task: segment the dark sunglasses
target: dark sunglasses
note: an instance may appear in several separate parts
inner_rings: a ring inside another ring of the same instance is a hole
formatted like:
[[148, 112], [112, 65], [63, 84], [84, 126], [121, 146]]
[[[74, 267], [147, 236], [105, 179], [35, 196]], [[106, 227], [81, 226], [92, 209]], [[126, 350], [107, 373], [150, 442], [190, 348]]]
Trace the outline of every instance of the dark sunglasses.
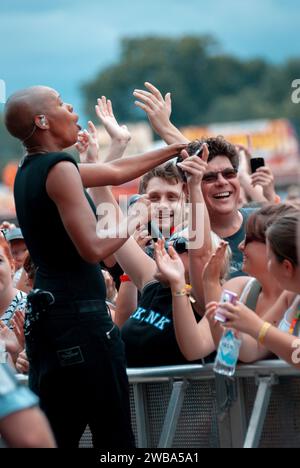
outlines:
[[222, 177], [227, 180], [233, 179], [237, 177], [238, 172], [236, 169], [232, 168], [227, 168], [221, 171], [211, 172], [209, 172], [204, 174], [202, 180], [206, 183], [212, 183], [217, 182], [218, 178], [218, 174], [222, 174]]

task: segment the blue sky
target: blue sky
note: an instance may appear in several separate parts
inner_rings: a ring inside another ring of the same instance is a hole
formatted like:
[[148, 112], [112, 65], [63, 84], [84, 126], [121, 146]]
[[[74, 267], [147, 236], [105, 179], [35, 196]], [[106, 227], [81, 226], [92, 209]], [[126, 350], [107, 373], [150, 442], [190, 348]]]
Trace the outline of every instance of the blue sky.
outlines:
[[119, 52], [119, 41], [121, 37], [151, 34], [178, 36], [186, 34], [211, 34], [219, 40], [224, 51], [244, 58], [255, 57], [263, 57], [275, 62], [281, 62], [290, 57], [300, 56], [299, 26], [300, 22], [300, 4], [299, 0], [144, 0], [0, 0], [0, 78], [6, 81], [8, 95], [20, 88], [36, 84], [45, 84], [55, 88], [61, 93], [64, 100], [73, 103], [76, 111], [82, 111], [82, 102], [80, 92], [80, 84], [94, 76], [96, 72], [117, 60]]

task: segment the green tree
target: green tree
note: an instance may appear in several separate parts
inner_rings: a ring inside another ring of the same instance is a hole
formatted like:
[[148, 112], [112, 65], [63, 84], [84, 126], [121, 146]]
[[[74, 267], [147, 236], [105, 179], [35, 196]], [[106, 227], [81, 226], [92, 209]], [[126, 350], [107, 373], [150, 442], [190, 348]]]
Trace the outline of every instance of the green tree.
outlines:
[[104, 94], [113, 100], [117, 116], [123, 122], [132, 122], [147, 118], [143, 112], [135, 108], [132, 93], [135, 88], [141, 88], [146, 80], [156, 85], [163, 93], [172, 91], [172, 119], [175, 125], [181, 126], [222, 121], [262, 118], [272, 118], [285, 117], [291, 119], [300, 132], [300, 105], [293, 104], [291, 100], [291, 84], [293, 80], [300, 77], [300, 59], [293, 59], [284, 64], [275, 66], [262, 59], [242, 60], [222, 52], [218, 43], [209, 36], [188, 36], [179, 38], [158, 37], [126, 38], [122, 40], [120, 59], [118, 63], [100, 71], [94, 79], [82, 86], [87, 114], [92, 117], [96, 97]]

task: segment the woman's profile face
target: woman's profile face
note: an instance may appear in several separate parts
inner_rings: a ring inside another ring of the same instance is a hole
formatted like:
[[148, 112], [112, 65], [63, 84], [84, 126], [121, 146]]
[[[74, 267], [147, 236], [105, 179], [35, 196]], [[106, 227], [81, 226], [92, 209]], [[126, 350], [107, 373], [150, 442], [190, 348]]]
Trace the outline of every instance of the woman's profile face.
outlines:
[[69, 147], [75, 144], [78, 137], [78, 132], [82, 129], [78, 124], [78, 116], [75, 112], [74, 114], [72, 105], [64, 102], [57, 91], [50, 89], [46, 106], [45, 116], [49, 125], [49, 131], [57, 144], [63, 148]]
[[245, 242], [245, 240], [239, 245], [239, 249], [243, 254], [243, 261], [242, 270], [250, 276], [259, 276], [259, 274], [265, 273], [267, 269], [267, 263], [266, 244], [255, 240], [251, 240], [250, 242]]
[[0, 296], [12, 283], [12, 276], [14, 272], [13, 266], [12, 265], [6, 255], [4, 251], [3, 247], [0, 246]]

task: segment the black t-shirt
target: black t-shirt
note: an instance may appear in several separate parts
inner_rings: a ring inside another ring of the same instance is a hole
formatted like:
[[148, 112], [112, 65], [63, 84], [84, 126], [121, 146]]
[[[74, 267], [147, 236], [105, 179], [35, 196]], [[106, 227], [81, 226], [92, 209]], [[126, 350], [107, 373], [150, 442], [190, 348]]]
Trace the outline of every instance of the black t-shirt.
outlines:
[[[124, 325], [121, 330], [122, 338], [125, 344], [125, 350], [128, 367], [170, 366], [172, 365], [191, 364], [182, 354], [177, 343], [173, 324], [172, 309], [172, 296], [171, 289], [163, 286], [157, 282], [152, 282], [145, 286], [142, 293], [137, 310], [131, 316]], [[195, 313], [196, 320], [199, 322], [202, 319]], [[191, 363], [200, 363], [203, 361], [199, 360]]]
[[[62, 161], [69, 161], [79, 168], [72, 156], [67, 153], [61, 152], [57, 153], [38, 154], [27, 156], [20, 165], [16, 177], [14, 189], [17, 216], [24, 238], [32, 259], [37, 269], [35, 287], [51, 291], [57, 299], [77, 300], [90, 299], [105, 299], [106, 295], [105, 283], [101, 271], [100, 265], [89, 264], [82, 259], [64, 227], [55, 203], [49, 197], [46, 190], [46, 182], [49, 171], [53, 166]], [[96, 208], [86, 191], [85, 194], [96, 217]]]
[[232, 251], [232, 257], [230, 265], [230, 273], [229, 275], [230, 279], [235, 277], [242, 276], [247, 276], [242, 270], [243, 258], [243, 253], [239, 250], [238, 245], [245, 239], [246, 225], [247, 221], [250, 215], [257, 210], [253, 208], [242, 208], [238, 211], [240, 211], [243, 217], [243, 221], [241, 226], [239, 230], [234, 234], [229, 237], [223, 239], [228, 242], [230, 247]]

